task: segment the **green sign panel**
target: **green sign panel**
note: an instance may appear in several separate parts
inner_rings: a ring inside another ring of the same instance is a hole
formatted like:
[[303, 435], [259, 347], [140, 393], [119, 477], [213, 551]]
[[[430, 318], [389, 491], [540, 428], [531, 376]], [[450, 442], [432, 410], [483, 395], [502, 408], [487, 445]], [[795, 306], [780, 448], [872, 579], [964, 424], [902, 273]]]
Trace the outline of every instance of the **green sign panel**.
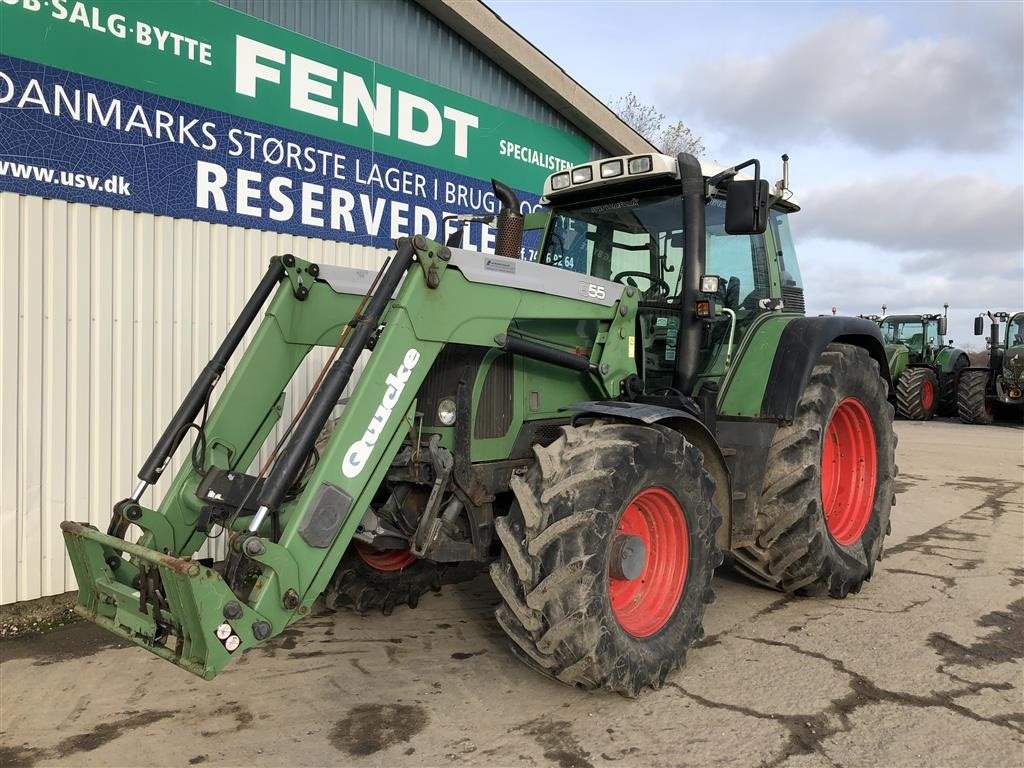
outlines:
[[[205, 0], [130, 2], [123, 0], [0, 0], [0, 54], [54, 67], [166, 97], [477, 179], [499, 178], [519, 190], [539, 192], [546, 176], [554, 171], [589, 159], [589, 146], [585, 140], [224, 7]], [[263, 150], [262, 137], [248, 137], [245, 152], [257, 156]], [[298, 169], [318, 160], [299, 153], [285, 160]]]

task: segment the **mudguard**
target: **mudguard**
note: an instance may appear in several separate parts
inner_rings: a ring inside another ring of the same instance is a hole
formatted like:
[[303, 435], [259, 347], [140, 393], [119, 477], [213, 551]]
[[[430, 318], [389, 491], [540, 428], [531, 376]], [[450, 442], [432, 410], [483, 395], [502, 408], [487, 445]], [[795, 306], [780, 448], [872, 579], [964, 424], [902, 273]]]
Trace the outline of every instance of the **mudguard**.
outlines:
[[879, 363], [880, 372], [891, 390], [892, 382], [880, 328], [872, 321], [860, 318], [836, 316], [796, 318], [787, 324], [779, 340], [761, 405], [760, 417], [783, 422], [791, 421], [814, 366], [822, 353], [830, 343], [845, 343], [864, 348]]
[[910, 366], [908, 350], [903, 344], [886, 347], [888, 359], [889, 371], [893, 381], [897, 381], [902, 373]]
[[962, 358], [968, 359], [968, 366], [964, 366], [969, 368], [969, 359], [966, 353], [962, 350], [950, 347], [942, 347], [936, 356], [935, 363], [941, 373], [947, 374], [952, 372], [957, 362]]
[[733, 499], [731, 474], [722, 448], [714, 435], [702, 421], [693, 414], [683, 410], [637, 402], [610, 400], [575, 403], [566, 408], [575, 413], [574, 419], [587, 415], [610, 417], [616, 420], [631, 421], [646, 424], [660, 424], [678, 432], [703, 453], [705, 469], [711, 474], [715, 482], [714, 500], [724, 520], [717, 533], [718, 544], [725, 549], [731, 549], [732, 514]]

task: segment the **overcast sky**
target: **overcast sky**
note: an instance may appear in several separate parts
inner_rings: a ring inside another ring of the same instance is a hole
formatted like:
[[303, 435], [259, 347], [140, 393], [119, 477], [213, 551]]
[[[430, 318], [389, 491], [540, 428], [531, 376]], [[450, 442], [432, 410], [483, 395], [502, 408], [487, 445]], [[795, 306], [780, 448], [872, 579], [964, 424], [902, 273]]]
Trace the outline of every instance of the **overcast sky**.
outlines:
[[972, 333], [972, 317], [982, 310], [1022, 309], [1024, 297], [1024, 3], [836, 3], [558, 2], [554, 0], [487, 0], [499, 15], [599, 98], [607, 102], [630, 91], [704, 137], [708, 158], [729, 165], [757, 155], [772, 181], [779, 177], [781, 152], [791, 155], [791, 186], [802, 209], [792, 220], [810, 314], [827, 312], [835, 305], [844, 314], [878, 312], [883, 301], [891, 312], [941, 312], [944, 300], [951, 304], [950, 336], [961, 346], [981, 346]]

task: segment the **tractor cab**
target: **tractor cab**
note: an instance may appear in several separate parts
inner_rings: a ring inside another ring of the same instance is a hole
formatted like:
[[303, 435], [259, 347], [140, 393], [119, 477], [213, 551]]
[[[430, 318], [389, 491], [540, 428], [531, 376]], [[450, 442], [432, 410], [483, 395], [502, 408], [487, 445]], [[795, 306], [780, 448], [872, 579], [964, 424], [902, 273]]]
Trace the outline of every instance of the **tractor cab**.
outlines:
[[902, 347], [906, 351], [910, 363], [918, 363], [931, 362], [935, 357], [939, 349], [945, 346], [946, 318], [938, 313], [927, 315], [888, 315], [878, 320], [886, 346], [890, 348]]
[[[664, 155], [636, 155], [588, 163], [548, 177], [543, 195], [552, 212], [541, 246], [539, 260], [543, 263], [604, 280], [618, 282], [639, 293], [634, 352], [637, 371], [649, 395], [679, 388], [676, 373], [680, 366], [680, 333], [690, 321], [700, 325], [693, 336], [698, 352], [696, 389], [708, 382], [717, 382], [727, 371], [734, 351], [763, 315], [784, 310], [804, 314], [803, 290], [787, 217], [799, 209], [790, 199], [783, 199], [784, 182], [779, 182], [772, 197], [755, 161], [728, 170], [704, 163], [700, 167], [700, 211], [689, 217], [700, 231], [690, 234], [684, 208], [683, 182], [678, 159]], [[754, 164], [755, 179], [739, 175], [737, 169]], [[699, 299], [695, 318], [687, 288]], [[687, 260], [687, 236], [691, 234], [694, 254]]]
[[952, 341], [946, 338], [949, 306], [946, 302], [943, 314], [895, 315], [869, 316], [881, 329], [885, 351], [894, 385], [892, 395], [899, 417], [917, 420], [927, 420], [936, 415], [952, 415], [956, 413], [958, 392], [961, 374], [971, 364], [965, 350], [955, 348]]

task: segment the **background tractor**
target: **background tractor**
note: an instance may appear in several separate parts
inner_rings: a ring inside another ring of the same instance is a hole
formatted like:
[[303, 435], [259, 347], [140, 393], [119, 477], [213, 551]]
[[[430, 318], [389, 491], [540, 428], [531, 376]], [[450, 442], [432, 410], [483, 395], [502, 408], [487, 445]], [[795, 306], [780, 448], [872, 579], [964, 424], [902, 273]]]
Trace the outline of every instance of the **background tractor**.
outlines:
[[[988, 366], [969, 368], [962, 373], [958, 402], [958, 415], [965, 424], [992, 424], [995, 409], [1002, 407], [1019, 422], [1024, 414], [1024, 313], [988, 312], [990, 332], [987, 342], [989, 357]], [[979, 336], [984, 334], [984, 315], [979, 315], [975, 320], [974, 334]], [[1000, 324], [1005, 324], [1001, 333]]]
[[928, 420], [936, 414], [949, 416], [957, 414], [957, 392], [962, 372], [971, 364], [967, 352], [953, 346], [952, 340], [946, 341], [948, 304], [944, 304], [944, 314], [870, 316], [881, 328], [894, 389], [893, 394], [897, 414], [905, 419]]
[[[376, 277], [362, 271], [276, 257], [213, 359], [193, 386], [143, 466], [134, 493], [116, 505], [107, 533], [74, 521], [61, 524], [80, 588], [78, 611], [120, 636], [204, 678], [306, 616], [322, 594], [329, 605], [385, 609], [416, 602], [452, 566], [487, 566], [501, 599], [495, 618], [526, 663], [565, 683], [633, 695], [661, 684], [700, 636], [714, 571], [729, 550], [740, 570], [762, 585], [791, 592], [844, 597], [870, 579], [888, 529], [895, 465], [887, 362], [878, 326], [861, 318], [804, 318], [802, 289], [788, 221], [799, 208], [787, 199], [786, 171], [772, 194], [755, 159], [729, 169], [703, 168], [693, 156], [645, 154], [594, 161], [550, 176], [543, 191], [550, 210], [523, 218], [513, 192], [500, 184], [495, 256], [415, 237], [403, 239]], [[250, 466], [280, 416], [285, 387], [312, 347], [334, 347], [326, 366], [262, 467]], [[156, 510], [139, 502], [192, 429], [198, 433], [191, 455]], [[215, 405], [210, 397], [230, 358], [268, 300], [264, 317]], [[523, 228], [542, 228], [539, 262], [520, 260]], [[194, 556], [215, 535], [229, 540], [223, 559]], [[343, 405], [339, 401], [361, 358], [365, 365]], [[135, 543], [125, 540], [131, 524], [143, 531]]]

